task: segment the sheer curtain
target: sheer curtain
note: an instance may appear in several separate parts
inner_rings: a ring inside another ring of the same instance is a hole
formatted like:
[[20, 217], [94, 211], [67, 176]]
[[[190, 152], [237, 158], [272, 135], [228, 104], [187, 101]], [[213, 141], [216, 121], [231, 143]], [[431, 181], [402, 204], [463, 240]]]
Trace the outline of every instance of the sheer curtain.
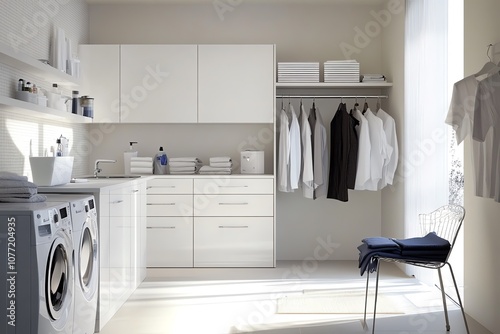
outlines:
[[[418, 222], [418, 214], [432, 211], [440, 206], [448, 203], [449, 185], [448, 168], [448, 132], [444, 121], [449, 105], [448, 88], [448, 0], [406, 0], [405, 43], [405, 129], [404, 142], [406, 155], [404, 159], [405, 191], [405, 237], [413, 237], [421, 234]], [[416, 275], [419, 279], [429, 280], [432, 271], [409, 266], [406, 271], [410, 274]]]

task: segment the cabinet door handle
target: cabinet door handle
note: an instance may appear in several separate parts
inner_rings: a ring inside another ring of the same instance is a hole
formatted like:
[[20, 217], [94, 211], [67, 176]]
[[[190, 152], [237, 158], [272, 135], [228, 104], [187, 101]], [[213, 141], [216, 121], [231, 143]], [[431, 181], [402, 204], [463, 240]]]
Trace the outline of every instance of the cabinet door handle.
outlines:
[[177, 227], [173, 226], [170, 226], [166, 227], [147, 227], [147, 229], [174, 229]]
[[124, 202], [123, 200], [119, 200], [111, 202], [111, 204], [118, 204]]
[[219, 205], [246, 205], [250, 204], [248, 202], [234, 203], [221, 203], [220, 201]]
[[134, 193], [136, 193], [140, 191], [136, 189], [131, 191]]
[[150, 206], [157, 205], [176, 205], [176, 203], [147, 203], [147, 205], [152, 205]]
[[233, 226], [227, 225], [229, 226], [220, 225], [219, 228], [222, 229], [238, 229], [249, 228], [249, 226]]
[[219, 186], [219, 188], [248, 188], [248, 185], [229, 185], [227, 186]]

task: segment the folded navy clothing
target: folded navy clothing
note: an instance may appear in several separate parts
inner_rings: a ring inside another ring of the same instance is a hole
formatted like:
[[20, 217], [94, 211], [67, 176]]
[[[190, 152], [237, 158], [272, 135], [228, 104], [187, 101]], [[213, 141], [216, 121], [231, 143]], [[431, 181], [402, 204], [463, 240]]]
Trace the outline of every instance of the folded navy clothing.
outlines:
[[366, 244], [367, 245], [369, 249], [388, 249], [388, 250], [392, 249], [396, 250], [399, 249], [399, 245], [391, 239], [390, 238], [380, 237], [370, 237], [362, 240], [362, 242]]
[[[363, 244], [357, 247], [359, 251], [359, 265], [361, 276], [368, 269], [370, 273], [376, 270], [379, 258], [387, 258], [419, 262], [445, 262], [451, 247], [450, 243], [445, 239], [439, 237], [433, 232], [432, 232], [423, 237], [403, 239], [391, 239], [379, 237], [369, 238], [363, 239]], [[393, 241], [393, 243], [389, 242], [388, 240]]]
[[451, 246], [448, 240], [442, 238], [438, 236], [433, 232], [432, 232], [423, 237], [419, 237], [404, 239], [393, 239], [400, 247], [403, 252], [409, 250], [442, 250], [448, 252]]

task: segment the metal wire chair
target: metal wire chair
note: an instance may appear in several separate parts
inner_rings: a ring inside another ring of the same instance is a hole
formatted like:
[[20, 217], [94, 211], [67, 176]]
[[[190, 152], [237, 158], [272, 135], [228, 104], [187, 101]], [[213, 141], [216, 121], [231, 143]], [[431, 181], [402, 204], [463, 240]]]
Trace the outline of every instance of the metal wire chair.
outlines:
[[[446, 323], [446, 330], [449, 331], [450, 329], [448, 313], [446, 302], [446, 297], [442, 277], [441, 268], [448, 264], [453, 281], [467, 332], [469, 334], [469, 330], [464, 309], [455, 278], [452, 267], [448, 260], [463, 222], [465, 215], [465, 210], [462, 206], [456, 205], [445, 205], [430, 213], [426, 214], [419, 214], [419, 220], [422, 236], [434, 231], [440, 237], [449, 241], [451, 247], [444, 262], [434, 261], [417, 261], [413, 259], [398, 259], [386, 257], [377, 257], [378, 260], [376, 270], [377, 274], [376, 277], [375, 298], [373, 318], [372, 333], [375, 333], [375, 326], [379, 277], [380, 271], [380, 264], [382, 261], [389, 262], [395, 262], [438, 270], [439, 279], [441, 290]], [[370, 270], [367, 270], [367, 277], [365, 299], [364, 320], [363, 324], [366, 329], [366, 322], [367, 300], [368, 292], [369, 274]]]

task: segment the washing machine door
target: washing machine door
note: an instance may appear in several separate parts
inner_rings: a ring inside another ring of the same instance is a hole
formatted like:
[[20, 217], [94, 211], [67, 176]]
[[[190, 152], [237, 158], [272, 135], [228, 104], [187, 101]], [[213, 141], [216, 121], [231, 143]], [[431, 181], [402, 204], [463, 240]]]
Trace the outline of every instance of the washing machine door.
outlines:
[[78, 263], [76, 264], [77, 274], [77, 279], [82, 290], [87, 300], [90, 300], [96, 292], [98, 282], [97, 277], [98, 273], [97, 244], [96, 232], [92, 226], [90, 218], [87, 218], [82, 227], [82, 231], [79, 243], [78, 255]]
[[66, 313], [67, 308], [71, 303], [71, 294], [68, 293], [72, 279], [71, 249], [68, 246], [68, 240], [58, 235], [54, 240], [51, 246], [47, 264], [45, 290], [47, 307], [50, 317], [55, 321], [63, 317]]

